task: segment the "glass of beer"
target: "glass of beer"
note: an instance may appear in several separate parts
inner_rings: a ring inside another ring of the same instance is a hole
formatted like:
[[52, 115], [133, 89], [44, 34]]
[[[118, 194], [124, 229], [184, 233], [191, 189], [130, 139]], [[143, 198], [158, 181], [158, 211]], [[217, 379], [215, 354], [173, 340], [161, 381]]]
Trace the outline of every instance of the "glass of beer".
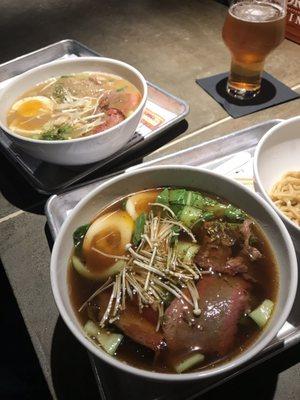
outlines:
[[252, 0], [234, 0], [229, 8], [223, 29], [223, 39], [226, 45], [229, 49], [232, 55], [231, 68], [227, 84], [227, 90], [228, 94], [238, 99], [251, 99], [259, 93], [261, 84], [261, 76], [263, 69], [266, 56], [282, 42], [284, 38], [285, 28], [286, 4], [286, 0], [264, 0], [260, 1]]

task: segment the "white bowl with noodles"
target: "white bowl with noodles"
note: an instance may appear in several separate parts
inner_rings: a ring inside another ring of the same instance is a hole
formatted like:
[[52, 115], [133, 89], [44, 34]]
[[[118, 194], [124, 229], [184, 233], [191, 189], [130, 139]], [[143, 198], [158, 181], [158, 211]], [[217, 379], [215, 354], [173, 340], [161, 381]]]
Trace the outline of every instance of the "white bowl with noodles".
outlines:
[[[300, 115], [283, 121], [276, 125], [267, 132], [260, 141], [256, 149], [254, 157], [254, 180], [255, 188], [274, 209], [282, 219], [289, 231], [293, 239], [297, 251], [300, 252], [300, 227], [289, 218], [272, 200], [270, 194], [274, 185], [289, 171], [298, 171], [300, 175]], [[300, 190], [298, 190], [298, 198], [300, 198]], [[300, 207], [300, 200], [298, 200], [298, 207]]]
[[[68, 217], [61, 228], [54, 245], [51, 260], [51, 281], [52, 289], [57, 306], [61, 315], [68, 327], [78, 340], [93, 354], [109, 364], [125, 372], [145, 378], [171, 382], [198, 380], [220, 375], [231, 370], [239, 368], [264, 349], [269, 342], [274, 338], [289, 316], [295, 297], [297, 286], [297, 263], [295, 251], [290, 237], [283, 223], [271, 206], [260, 197], [239, 183], [214, 172], [193, 167], [175, 165], [177, 166], [162, 166], [145, 168], [120, 175], [101, 184], [80, 201]], [[274, 256], [277, 262], [279, 275], [279, 285], [277, 299], [272, 315], [267, 325], [249, 347], [225, 363], [206, 369], [182, 374], [162, 373], [141, 369], [130, 365], [110, 356], [90, 341], [84, 334], [83, 329], [72, 307], [67, 277], [70, 256], [73, 248], [72, 234], [77, 227], [91, 221], [100, 210], [113, 201], [135, 192], [149, 188], [172, 186], [191, 188], [218, 195], [241, 208], [255, 218], [263, 230], [273, 250]]]
[[[141, 118], [147, 99], [147, 84], [144, 78], [140, 72], [132, 66], [121, 61], [108, 58], [98, 57], [81, 57], [54, 61], [47, 64], [34, 68], [15, 78], [0, 92], [0, 126], [17, 147], [18, 147], [26, 153], [38, 159], [51, 163], [63, 165], [84, 165], [102, 160], [112, 155], [122, 148], [133, 136]], [[99, 133], [79, 138], [67, 140], [53, 140], [49, 141], [29, 138], [18, 134], [9, 129], [7, 122], [7, 118], [8, 112], [13, 104], [26, 92], [38, 84], [54, 77], [83, 72], [85, 71], [100, 72], [117, 75], [133, 84], [139, 91], [141, 95], [141, 100], [138, 106], [131, 115], [118, 124]]]

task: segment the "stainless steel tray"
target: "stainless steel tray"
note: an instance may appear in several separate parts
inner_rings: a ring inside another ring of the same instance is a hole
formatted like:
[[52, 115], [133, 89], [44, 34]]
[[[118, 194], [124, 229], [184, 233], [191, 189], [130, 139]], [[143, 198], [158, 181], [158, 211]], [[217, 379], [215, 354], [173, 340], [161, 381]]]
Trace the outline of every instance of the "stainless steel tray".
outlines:
[[[118, 399], [118, 393], [127, 393], [127, 398], [133, 400], [138, 399], [142, 396], [144, 400], [191, 400], [218, 385], [270, 358], [300, 341], [300, 314], [299, 310], [300, 298], [300, 288], [296, 297], [294, 306], [288, 320], [273, 341], [256, 357], [242, 367], [220, 377], [203, 381], [199, 383], [175, 385], [176, 386], [150, 382], [122, 373], [108, 366], [91, 355], [91, 361], [99, 387], [107, 400], [113, 400]], [[273, 126], [280, 122], [280, 120], [272, 120], [231, 134], [225, 137], [219, 138], [152, 161], [137, 165], [129, 169], [145, 167], [150, 165], [185, 164], [213, 169], [232, 177], [240, 180], [251, 187], [252, 183], [252, 161], [255, 147], [263, 135]], [[54, 239], [67, 215], [83, 196], [109, 177], [104, 179], [92, 181], [88, 184], [80, 186], [62, 194], [53, 196], [47, 201], [46, 212], [50, 229]], [[298, 261], [300, 266], [300, 257]]]
[[[118, 152], [104, 160], [91, 164], [74, 168], [54, 165], [32, 158], [14, 146], [8, 136], [0, 129], [0, 149], [20, 171], [33, 187], [39, 192], [49, 194], [56, 193], [77, 182], [96, 171], [98, 176], [103, 175], [105, 170], [123, 162], [130, 158], [135, 159], [141, 153], [145, 154], [151, 142], [158, 139], [166, 141], [183, 132], [188, 127], [186, 122], [180, 123], [188, 113], [189, 107], [186, 102], [172, 95], [154, 84], [147, 82], [148, 88], [148, 98], [144, 114], [133, 138]], [[74, 40], [63, 40], [0, 65], [0, 88], [5, 85], [7, 81], [39, 65], [62, 58], [89, 56], [99, 56], [99, 54]], [[150, 127], [149, 121], [144, 123], [147, 112], [152, 116], [156, 116], [156, 125]]]

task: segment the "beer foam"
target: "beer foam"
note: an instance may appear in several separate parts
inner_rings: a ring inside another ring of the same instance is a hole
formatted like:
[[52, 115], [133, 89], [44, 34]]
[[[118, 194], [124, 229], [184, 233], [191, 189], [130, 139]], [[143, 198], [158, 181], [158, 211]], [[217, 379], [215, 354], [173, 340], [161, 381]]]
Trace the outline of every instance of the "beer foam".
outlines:
[[242, 2], [235, 4], [231, 7], [229, 11], [232, 16], [238, 19], [243, 20], [249, 22], [255, 22], [257, 23], [273, 21], [280, 18], [284, 17], [284, 10], [278, 5], [269, 3], [257, 2]]

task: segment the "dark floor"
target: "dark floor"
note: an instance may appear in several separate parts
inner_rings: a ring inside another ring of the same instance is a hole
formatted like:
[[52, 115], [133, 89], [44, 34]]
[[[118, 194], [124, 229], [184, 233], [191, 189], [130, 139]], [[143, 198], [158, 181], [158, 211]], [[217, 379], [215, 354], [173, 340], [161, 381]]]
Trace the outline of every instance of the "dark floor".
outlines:
[[49, 399], [51, 398], [36, 356], [29, 336], [26, 330], [24, 323], [2, 265], [0, 262], [0, 298], [1, 332], [0, 336], [1, 340], [0, 373], [0, 399], [10, 400]]

